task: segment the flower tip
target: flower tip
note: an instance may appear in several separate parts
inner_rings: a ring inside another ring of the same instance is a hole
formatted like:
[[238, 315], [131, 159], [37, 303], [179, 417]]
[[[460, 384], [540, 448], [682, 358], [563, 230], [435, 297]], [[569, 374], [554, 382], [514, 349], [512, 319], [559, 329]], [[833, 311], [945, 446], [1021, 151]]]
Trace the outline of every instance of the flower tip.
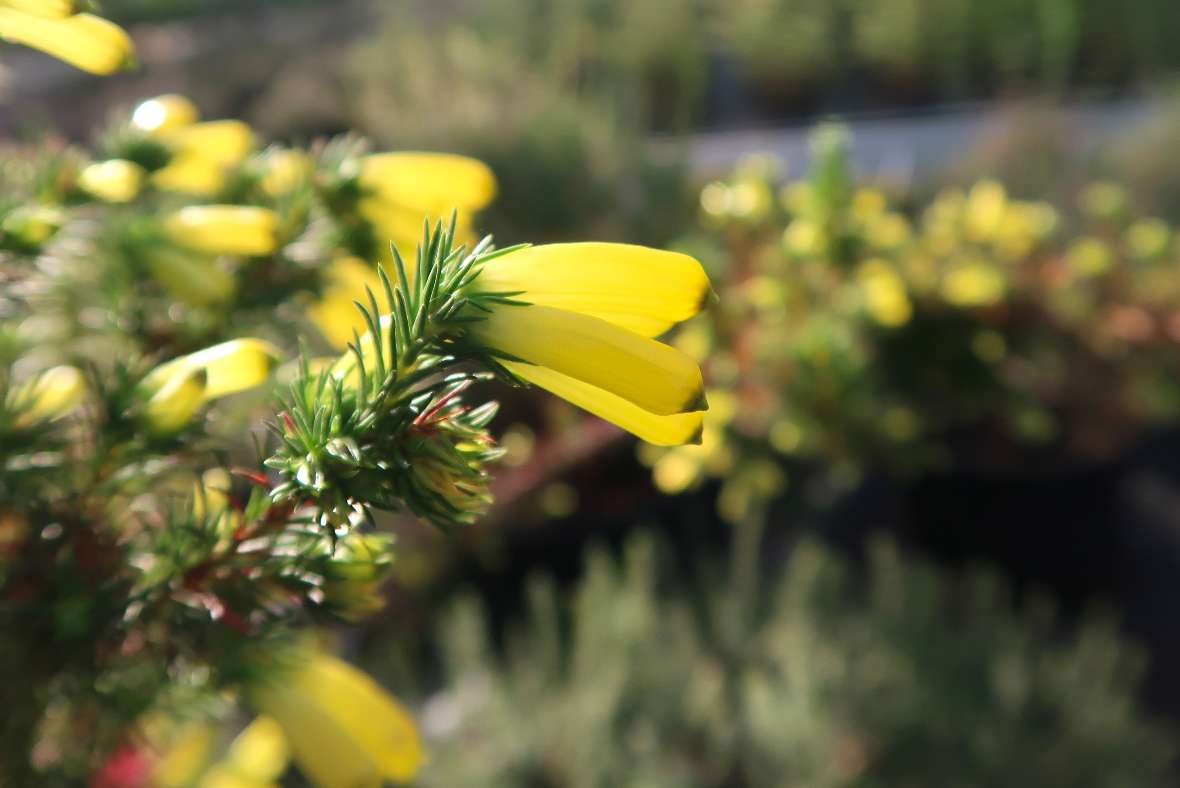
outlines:
[[709, 409], [709, 405], [706, 392], [703, 386], [696, 392], [694, 397], [684, 409], [683, 412], [689, 412], [706, 411]]

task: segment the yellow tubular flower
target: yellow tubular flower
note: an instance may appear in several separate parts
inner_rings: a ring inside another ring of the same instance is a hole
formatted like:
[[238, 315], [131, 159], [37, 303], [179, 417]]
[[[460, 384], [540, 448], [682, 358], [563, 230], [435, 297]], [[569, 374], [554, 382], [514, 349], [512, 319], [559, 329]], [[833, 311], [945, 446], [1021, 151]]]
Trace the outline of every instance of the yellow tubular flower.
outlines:
[[228, 119], [182, 125], [161, 136], [176, 155], [197, 157], [208, 163], [226, 168], [234, 166], [249, 154], [254, 145], [254, 136], [250, 127], [243, 121]]
[[544, 367], [514, 362], [503, 362], [505, 367], [515, 375], [637, 436], [642, 440], [655, 445], [667, 446], [700, 443], [704, 411], [695, 411], [664, 416], [653, 414], [620, 397]]
[[79, 174], [77, 182], [78, 187], [95, 197], [107, 202], [118, 203], [129, 202], [137, 196], [142, 186], [145, 174], [143, 168], [133, 162], [121, 159], [112, 159], [107, 161], [93, 163], [82, 170]]
[[211, 260], [184, 250], [158, 245], [145, 256], [145, 263], [152, 277], [170, 294], [177, 299], [192, 306], [208, 306], [226, 301], [233, 295], [236, 283], [234, 277]]
[[521, 291], [520, 300], [593, 316], [648, 337], [658, 336], [674, 325], [700, 312], [711, 292], [707, 276], [698, 262], [687, 255], [632, 245], [605, 243], [572, 243], [528, 247], [492, 261], [479, 273], [478, 288], [486, 292]]
[[532, 364], [547, 367], [594, 387], [602, 389], [657, 415], [668, 415], [705, 409], [702, 375], [695, 361], [679, 350], [591, 316], [540, 305], [498, 307], [470, 328], [471, 337], [485, 346]]
[[58, 18], [27, 13], [5, 6], [0, 6], [0, 38], [41, 50], [78, 68], [96, 74], [109, 74], [128, 66], [134, 58], [133, 44], [125, 31], [114, 23], [90, 14], [79, 14]]
[[380, 785], [383, 781], [408, 782], [417, 774], [424, 757], [418, 733], [408, 712], [366, 674], [333, 657], [318, 653], [290, 672], [255, 687], [250, 696], [254, 706], [277, 722], [282, 729], [297, 765], [312, 782], [321, 788], [356, 788]]
[[250, 389], [263, 383], [273, 371], [279, 357], [278, 349], [261, 339], [246, 338], [228, 341], [164, 363], [153, 370], [144, 378], [143, 385], [147, 390], [154, 390], [166, 385], [170, 381], [198, 370], [207, 376], [202, 393], [203, 401]]
[[278, 248], [277, 230], [279, 218], [272, 210], [253, 206], [221, 205], [196, 205], [185, 207], [168, 216], [164, 223], [165, 231], [173, 242], [194, 250], [213, 254], [264, 255], [272, 253]]
[[131, 117], [131, 125], [137, 130], [150, 135], [164, 134], [195, 123], [199, 118], [199, 112], [191, 100], [179, 94], [167, 94], [145, 100], [136, 106]]
[[367, 323], [353, 302], [367, 303], [366, 288], [381, 297], [383, 287], [375, 267], [358, 258], [344, 257], [334, 261], [327, 271], [327, 282], [320, 300], [309, 306], [308, 313], [311, 319], [333, 346], [343, 350], [355, 335], [363, 335], [368, 331]]
[[207, 376], [204, 370], [199, 368], [184, 371], [169, 378], [147, 401], [143, 414], [144, 421], [150, 430], [157, 435], [168, 435], [179, 431], [190, 422], [205, 399], [206, 382]]
[[360, 185], [381, 201], [405, 208], [416, 209], [420, 214], [447, 215], [453, 210], [463, 212], [479, 210], [492, 200], [496, 192], [496, 181], [490, 169], [480, 161], [467, 157], [438, 153], [398, 152], [373, 154], [363, 157], [360, 167]]
[[49, 18], [62, 18], [78, 13], [83, 5], [75, 0], [0, 0], [0, 8], [9, 8], [26, 13]]
[[201, 197], [210, 197], [217, 194], [223, 188], [226, 179], [224, 167], [197, 155], [183, 153], [174, 157], [167, 165], [152, 173], [152, 182], [157, 188], [167, 191], [181, 192]]
[[651, 338], [700, 311], [710, 292], [708, 280], [697, 260], [684, 255], [622, 244], [585, 243], [528, 247], [491, 260], [482, 267], [472, 289], [486, 293], [505, 292], [530, 305], [496, 305], [484, 319], [471, 324], [470, 333], [475, 341], [514, 358], [505, 364], [513, 373], [650, 442], [665, 445], [699, 441], [702, 413], [707, 407], [700, 370], [691, 356]]
[[12, 402], [15, 407], [24, 408], [19, 421], [25, 425], [39, 421], [57, 418], [64, 415], [82, 402], [86, 392], [85, 378], [78, 369], [70, 366], [59, 366], [47, 370], [35, 379], [13, 391]]

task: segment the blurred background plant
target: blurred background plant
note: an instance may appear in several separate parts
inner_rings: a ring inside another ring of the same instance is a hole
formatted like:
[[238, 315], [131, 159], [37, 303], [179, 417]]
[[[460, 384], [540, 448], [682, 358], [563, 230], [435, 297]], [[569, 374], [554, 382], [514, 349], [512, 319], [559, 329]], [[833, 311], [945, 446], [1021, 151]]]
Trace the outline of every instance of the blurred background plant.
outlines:
[[588, 552], [584, 577], [567, 597], [548, 576], [535, 576], [528, 585], [527, 610], [498, 641], [488, 633], [477, 599], [461, 598], [440, 624], [447, 689], [426, 699], [420, 719], [434, 755], [420, 782], [429, 786], [748, 785], [881, 786], [952, 782], [968, 785], [1015, 784], [1054, 786], [1167, 785], [1176, 746], [1173, 732], [1137, 714], [1133, 693], [1144, 664], [1140, 652], [1121, 640], [1111, 619], [1095, 612], [1066, 627], [1046, 598], [1026, 598], [1016, 605], [1001, 577], [981, 571], [953, 578], [918, 559], [904, 559], [888, 539], [871, 542], [863, 572], [815, 541], [798, 545], [753, 607], [734, 591], [743, 584], [708, 565], [671, 572], [665, 546], [642, 534], [630, 538], [619, 561], [599, 547]]

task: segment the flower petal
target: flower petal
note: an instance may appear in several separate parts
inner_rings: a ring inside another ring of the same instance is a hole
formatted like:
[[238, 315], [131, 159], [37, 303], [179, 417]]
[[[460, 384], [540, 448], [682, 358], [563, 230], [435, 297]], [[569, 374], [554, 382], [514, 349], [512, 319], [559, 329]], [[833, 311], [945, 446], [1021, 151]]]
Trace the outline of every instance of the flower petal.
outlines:
[[404, 783], [415, 776], [424, 758], [419, 736], [411, 716], [380, 686], [364, 673], [334, 657], [317, 655], [281, 681], [259, 687], [253, 694], [254, 705], [280, 723], [298, 764], [315, 783], [326, 788], [377, 785], [382, 777]]
[[495, 259], [484, 265], [475, 286], [486, 292], [523, 291], [522, 300], [591, 315], [645, 336], [657, 336], [672, 326], [700, 312], [711, 291], [708, 279], [699, 262], [688, 255], [633, 245], [606, 243], [569, 243], [528, 247]]
[[207, 375], [204, 390], [204, 399], [208, 400], [251, 388], [264, 382], [273, 369], [280, 352], [269, 343], [258, 339], [246, 338], [224, 342], [162, 364], [145, 377], [143, 384], [149, 390], [163, 385], [175, 376], [193, 370], [203, 370]]
[[163, 138], [178, 156], [192, 156], [222, 167], [232, 167], [249, 154], [254, 145], [254, 135], [249, 125], [239, 120], [227, 119], [183, 125], [163, 135]]
[[164, 226], [171, 240], [193, 250], [215, 254], [266, 255], [274, 252], [279, 243], [277, 238], [278, 216], [269, 209], [253, 206], [227, 205], [191, 205], [174, 212], [166, 218]]
[[448, 217], [452, 210], [473, 211], [483, 207], [496, 195], [496, 181], [491, 171], [484, 163], [472, 158], [449, 154], [417, 152], [376, 153], [364, 157], [361, 164], [361, 184], [384, 200], [428, 214]]
[[648, 412], [622, 398], [544, 367], [516, 362], [505, 362], [504, 366], [515, 375], [635, 435], [646, 442], [662, 446], [700, 443], [704, 411], [698, 411], [662, 416]]
[[598, 318], [541, 305], [496, 307], [485, 319], [471, 323], [470, 334], [486, 346], [524, 361], [546, 367], [587, 384], [605, 390], [657, 415], [667, 415], [705, 409], [701, 371], [689, 356], [669, 346], [619, 327]]
[[89, 14], [78, 14], [61, 18], [51, 18], [26, 13], [8, 8], [0, 8], [0, 38], [41, 50], [78, 68], [96, 74], [109, 74], [130, 64], [134, 56], [134, 47], [127, 33], [119, 26], [103, 18]]

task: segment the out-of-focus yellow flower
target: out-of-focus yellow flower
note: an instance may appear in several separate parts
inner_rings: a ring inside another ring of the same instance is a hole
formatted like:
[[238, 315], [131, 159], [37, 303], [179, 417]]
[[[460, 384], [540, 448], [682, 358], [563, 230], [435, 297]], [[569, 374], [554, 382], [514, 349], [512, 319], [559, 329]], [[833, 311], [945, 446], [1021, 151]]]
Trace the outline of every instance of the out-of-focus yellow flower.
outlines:
[[913, 310], [904, 282], [893, 267], [884, 260], [874, 259], [862, 262], [857, 270], [857, 278], [863, 294], [866, 309], [876, 322], [884, 326], [895, 327], [906, 324], [911, 318]]
[[529, 247], [495, 259], [484, 266], [472, 287], [481, 292], [514, 292], [530, 306], [499, 306], [470, 327], [471, 334], [484, 345], [520, 360], [503, 362], [515, 374], [645, 439], [658, 445], [692, 442], [698, 437], [705, 400], [700, 370], [689, 356], [652, 338], [700, 311], [710, 292], [707, 277], [698, 262], [687, 255], [621, 244], [581, 243]]
[[281, 729], [296, 763], [304, 774], [319, 788], [356, 788], [360, 786], [376, 786], [386, 780], [402, 783], [412, 780], [423, 762], [424, 755], [417, 730], [409, 713], [372, 679], [352, 666], [326, 654], [314, 654], [291, 670], [281, 671], [253, 688], [249, 696], [254, 706], [276, 722]]
[[751, 223], [765, 218], [769, 212], [773, 201], [773, 196], [768, 185], [764, 180], [751, 178], [742, 178], [732, 185], [729, 190], [729, 212], [734, 217]]
[[262, 162], [264, 168], [261, 183], [262, 189], [268, 194], [275, 197], [288, 193], [305, 181], [313, 166], [312, 160], [305, 152], [294, 149], [285, 148], [271, 150], [267, 152]]
[[51, 238], [66, 221], [66, 215], [59, 207], [31, 204], [19, 206], [7, 213], [0, 222], [0, 232], [17, 240], [22, 244], [29, 246], [39, 246]]
[[993, 265], [982, 261], [969, 261], [954, 265], [944, 274], [941, 286], [942, 296], [947, 302], [956, 306], [967, 308], [991, 305], [997, 302], [1003, 297], [1005, 290], [1005, 280], [1002, 272]]
[[1093, 218], [1101, 220], [1108, 220], [1116, 218], [1125, 211], [1127, 204], [1127, 193], [1122, 185], [1108, 181], [1096, 181], [1086, 186], [1079, 198], [1079, 204], [1084, 213]]
[[355, 257], [343, 257], [334, 261], [326, 272], [326, 282], [320, 299], [308, 307], [308, 315], [332, 345], [342, 350], [357, 336], [362, 335], [368, 331], [368, 324], [353, 302], [367, 303], [367, 290], [371, 290], [378, 297], [379, 301], [383, 300], [383, 288], [375, 266]]
[[26, 425], [63, 416], [79, 405], [85, 397], [87, 389], [84, 377], [79, 370], [71, 366], [58, 366], [45, 371], [29, 382], [12, 390], [9, 394], [10, 406], [21, 410], [20, 423]]
[[[393, 241], [404, 256], [408, 257], [421, 238], [424, 219], [446, 221], [454, 211], [457, 216], [457, 238], [465, 244], [471, 240], [471, 216], [494, 199], [497, 187], [494, 175], [484, 163], [468, 157], [438, 153], [396, 152], [372, 154], [361, 158], [358, 180], [363, 194], [357, 206], [361, 215], [373, 224], [375, 232], [381, 240]], [[384, 243], [379, 251], [384, 254]]]
[[152, 772], [151, 785], [157, 788], [278, 788], [278, 779], [286, 768], [289, 756], [285, 738], [277, 722], [267, 716], [260, 716], [247, 726], [232, 742], [220, 760], [213, 760], [217, 750], [218, 728], [210, 722], [192, 723], [181, 730], [162, 752]]
[[1005, 213], [1002, 223], [995, 231], [993, 240], [996, 248], [1000, 255], [1010, 261], [1019, 260], [1032, 252], [1036, 245], [1046, 239], [1053, 231], [1057, 223], [1057, 212], [1049, 205], [1042, 203], [1012, 202]]
[[217, 727], [210, 722], [195, 722], [186, 726], [179, 731], [159, 757], [152, 771], [152, 785], [156, 788], [182, 788], [193, 785], [213, 755], [217, 737]]
[[217, 194], [224, 186], [226, 178], [224, 167], [199, 156], [182, 154], [173, 158], [167, 165], [152, 173], [151, 178], [153, 185], [158, 189], [183, 193], [201, 197], [210, 197]]
[[1002, 184], [992, 180], [984, 180], [975, 184], [968, 193], [963, 215], [964, 227], [968, 239], [975, 242], [983, 242], [991, 240], [1000, 228], [1008, 205], [1007, 193]]
[[215, 195], [224, 185], [227, 170], [239, 164], [255, 146], [253, 132], [247, 124], [237, 120], [219, 120], [187, 124], [176, 123], [156, 134], [172, 151], [173, 156], [167, 165], [153, 173], [152, 179], [157, 188], [203, 196]]
[[235, 292], [236, 284], [234, 277], [213, 260], [190, 251], [165, 245], [155, 245], [144, 255], [144, 262], [150, 274], [170, 295], [186, 304], [198, 307], [209, 306], [227, 301]]
[[1074, 242], [1067, 252], [1065, 258], [1068, 265], [1075, 274], [1085, 277], [1098, 275], [1108, 270], [1113, 262], [1111, 250], [1104, 241], [1094, 238], [1081, 238]]
[[255, 387], [265, 382], [275, 367], [280, 354], [274, 346], [262, 340], [253, 338], [244, 338], [224, 342], [161, 364], [144, 377], [143, 385], [148, 391], [159, 389], [170, 381], [189, 375], [192, 371], [201, 371], [206, 377], [202, 390], [202, 402]]
[[725, 431], [736, 411], [736, 398], [726, 390], [716, 390], [713, 394], [713, 402], [703, 421], [699, 445], [687, 445], [675, 446], [659, 454], [650, 457], [652, 468], [652, 479], [657, 489], [667, 494], [678, 494], [694, 486], [707, 474], [723, 476], [731, 470], [735, 461], [735, 457], [725, 437]]
[[819, 225], [809, 219], [801, 218], [795, 218], [786, 228], [783, 233], [782, 240], [785, 249], [791, 254], [798, 257], [805, 257], [816, 256], [822, 252], [823, 242], [823, 232]]
[[86, 4], [77, 0], [0, 0], [0, 8], [9, 8], [26, 13], [52, 18], [61, 18], [76, 14], [84, 8]]
[[239, 120], [225, 119], [180, 125], [164, 134], [164, 141], [179, 155], [191, 155], [198, 156], [206, 161], [228, 167], [236, 165], [250, 153], [254, 145], [254, 135], [249, 125]]
[[152, 393], [146, 403], [143, 413], [143, 421], [151, 432], [157, 435], [170, 435], [179, 431], [189, 424], [205, 400], [206, 383], [207, 375], [203, 369], [190, 369], [181, 371], [165, 380], [161, 386]]
[[[78, 68], [96, 74], [109, 74], [128, 66], [134, 61], [134, 46], [129, 36], [121, 27], [100, 17], [87, 13], [70, 15], [58, 18], [21, 11], [8, 5], [0, 5], [0, 38], [41, 50]], [[51, 11], [55, 4], [48, 5]]]
[[192, 205], [173, 213], [164, 220], [164, 229], [172, 241], [187, 248], [212, 254], [230, 254], [256, 256], [274, 253], [279, 244], [277, 236], [278, 216], [269, 209], [253, 206], [225, 205]]
[[112, 159], [106, 161], [90, 164], [79, 173], [77, 184], [79, 188], [93, 196], [107, 202], [118, 203], [129, 202], [137, 196], [142, 186], [145, 175], [143, 168], [133, 162], [122, 159]]
[[149, 135], [162, 135], [193, 124], [199, 120], [199, 112], [194, 103], [186, 97], [178, 94], [166, 94], [145, 100], [138, 104], [133, 111], [131, 119], [132, 128]]
[[1127, 230], [1125, 236], [1125, 242], [1130, 252], [1136, 257], [1143, 260], [1149, 260], [1161, 257], [1168, 249], [1171, 237], [1171, 229], [1165, 222], [1156, 218], [1145, 218], [1134, 222]]
[[728, 184], [721, 181], [714, 181], [703, 187], [700, 196], [700, 205], [703, 212], [710, 218], [714, 220], [719, 220], [729, 217], [730, 191]]
[[854, 216], [861, 221], [866, 223], [881, 216], [887, 208], [887, 201], [885, 196], [879, 189], [863, 187], [857, 190], [853, 197], [851, 210]]
[[896, 213], [884, 213], [875, 217], [866, 224], [864, 231], [866, 239], [871, 247], [881, 250], [891, 250], [899, 248], [909, 241], [911, 236], [910, 222], [903, 215]]

